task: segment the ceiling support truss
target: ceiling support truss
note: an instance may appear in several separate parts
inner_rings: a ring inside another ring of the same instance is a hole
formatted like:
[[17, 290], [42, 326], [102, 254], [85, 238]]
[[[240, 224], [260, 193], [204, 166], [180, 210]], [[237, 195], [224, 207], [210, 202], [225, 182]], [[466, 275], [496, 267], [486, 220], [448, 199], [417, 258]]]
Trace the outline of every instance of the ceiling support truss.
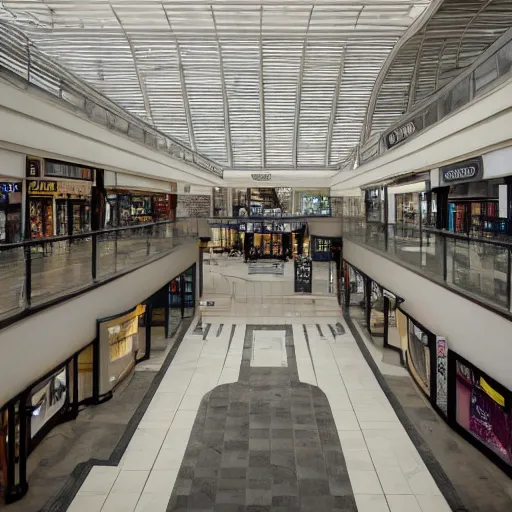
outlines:
[[197, 151], [191, 112], [184, 72], [181, 56], [181, 51], [179, 42], [174, 31], [168, 14], [163, 4], [162, 6], [168, 25], [175, 42], [177, 59], [179, 71], [181, 89], [188, 129], [190, 147], [193, 151]]
[[228, 167], [233, 167], [233, 152], [231, 136], [231, 129], [229, 113], [229, 105], [225, 81], [222, 49], [218, 33], [215, 13], [212, 5], [210, 7], [213, 21], [217, 44], [219, 61], [219, 69], [223, 100], [224, 122], [226, 145], [226, 150]]
[[132, 43], [130, 38], [125, 29], [122, 23], [120, 18], [112, 5], [110, 5], [112, 11], [122, 31], [129, 46], [133, 61], [134, 66], [142, 96], [145, 110], [151, 124], [154, 125], [153, 116], [151, 106], [147, 92], [144, 79], [139, 69], [135, 50]]
[[415, 102], [416, 98], [416, 94], [417, 82], [423, 49], [425, 39], [427, 30], [426, 26], [423, 31], [423, 36], [417, 51], [416, 59], [411, 80], [409, 84], [409, 91], [407, 108], [407, 112], [411, 111]]
[[261, 167], [266, 168], [266, 141], [265, 118], [265, 102], [264, 87], [263, 48], [263, 6], [260, 6], [260, 16], [259, 39], [259, 77], [260, 119], [261, 141]]
[[302, 88], [305, 64], [307, 49], [309, 28], [314, 8], [314, 4], [310, 11], [303, 43], [299, 72], [296, 95], [295, 116], [292, 155], [292, 167], [296, 168], [298, 164], [298, 151], [300, 132], [300, 118], [301, 104]]
[[486, 10], [489, 5], [494, 1], [492, 0], [488, 0], [478, 11], [471, 19], [466, 26], [463, 31], [459, 40], [456, 56], [455, 63], [455, 67], [458, 68], [459, 66], [459, 61], [464, 37], [467, 32], [472, 24], [478, 17], [482, 12]]
[[326, 143], [325, 161], [324, 164], [327, 168], [329, 165], [331, 158], [332, 138], [334, 129], [334, 125], [337, 113], [337, 109], [342, 79], [344, 71], [345, 57], [346, 46], [341, 55], [340, 64], [332, 100], [331, 112], [330, 113]]

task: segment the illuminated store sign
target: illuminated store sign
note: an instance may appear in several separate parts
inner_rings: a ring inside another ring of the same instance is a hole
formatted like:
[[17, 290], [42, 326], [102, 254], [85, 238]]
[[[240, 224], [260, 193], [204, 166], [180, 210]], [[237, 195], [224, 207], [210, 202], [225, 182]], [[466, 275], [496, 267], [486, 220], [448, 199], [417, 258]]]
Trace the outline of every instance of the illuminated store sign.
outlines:
[[483, 171], [483, 164], [481, 156], [476, 158], [441, 168], [440, 173], [441, 183], [450, 184], [456, 182], [463, 182], [474, 181], [482, 179]]
[[0, 183], [0, 189], [2, 193], [10, 193], [21, 192], [21, 183]]

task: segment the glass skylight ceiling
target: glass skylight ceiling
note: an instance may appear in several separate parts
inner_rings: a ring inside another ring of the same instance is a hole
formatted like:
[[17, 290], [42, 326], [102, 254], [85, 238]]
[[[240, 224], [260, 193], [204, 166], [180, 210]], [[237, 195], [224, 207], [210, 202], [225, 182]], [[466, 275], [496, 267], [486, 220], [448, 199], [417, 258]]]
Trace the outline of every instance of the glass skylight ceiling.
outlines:
[[[318, 0], [314, 1], [262, 0], [3, 0], [0, 4], [0, 20], [20, 27], [34, 45], [123, 107], [164, 132], [228, 168], [324, 168], [337, 165], [347, 158], [360, 141], [369, 101], [379, 71], [397, 41], [429, 4], [430, 0]], [[394, 109], [389, 123], [396, 118]]]

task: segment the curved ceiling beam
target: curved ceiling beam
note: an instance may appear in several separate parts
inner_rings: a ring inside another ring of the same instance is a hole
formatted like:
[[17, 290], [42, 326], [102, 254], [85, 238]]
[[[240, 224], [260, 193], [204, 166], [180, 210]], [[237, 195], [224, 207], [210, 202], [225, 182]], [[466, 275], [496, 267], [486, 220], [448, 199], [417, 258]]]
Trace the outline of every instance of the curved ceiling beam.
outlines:
[[423, 49], [423, 47], [427, 31], [426, 26], [423, 31], [423, 36], [419, 46], [414, 67], [413, 73], [411, 81], [409, 85], [409, 95], [408, 99], [407, 112], [411, 110], [415, 102], [416, 96], [416, 90], [417, 82], [421, 60]]
[[334, 124], [337, 112], [337, 108], [339, 99], [339, 95], [344, 69], [345, 60], [345, 56], [346, 46], [342, 53], [335, 88], [333, 95], [332, 103], [328, 127], [328, 131], [326, 143], [326, 149], [324, 165], [328, 167], [331, 159], [332, 141], [333, 132], [334, 128]]
[[396, 57], [402, 48], [416, 33], [427, 25], [431, 18], [441, 6], [444, 0], [433, 0], [428, 8], [414, 21], [406, 32], [397, 42], [388, 56], [382, 68], [377, 77], [370, 97], [365, 120], [363, 124], [361, 138], [361, 146], [367, 141], [371, 132], [371, 127], [376, 106], [378, 94], [385, 79], [388, 71]]
[[197, 151], [191, 113], [183, 66], [181, 55], [180, 45], [172, 26], [169, 16], [163, 2], [161, 5], [170, 30], [175, 42], [177, 59], [179, 71], [181, 89], [188, 129], [190, 147], [193, 151]]
[[297, 84], [296, 101], [295, 112], [294, 135], [293, 140], [292, 163], [292, 167], [296, 168], [298, 160], [298, 149], [300, 121], [301, 100], [302, 92], [302, 87], [304, 71], [308, 40], [308, 36], [311, 19], [314, 8], [314, 4], [310, 10], [305, 33], [302, 49], [298, 80]]
[[224, 121], [226, 148], [228, 167], [233, 167], [233, 152], [231, 136], [231, 131], [229, 111], [229, 106], [225, 82], [224, 69], [222, 50], [218, 33], [217, 23], [213, 7], [212, 4], [210, 7], [215, 33], [218, 51], [220, 77], [223, 99]]
[[467, 32], [469, 28], [472, 24], [478, 17], [494, 0], [488, 0], [478, 11], [471, 19], [467, 25], [464, 29], [461, 35], [457, 49], [455, 63], [456, 70], [459, 66], [459, 62], [460, 54], [464, 37]]
[[142, 96], [145, 110], [151, 124], [154, 125], [153, 115], [152, 113], [151, 106], [147, 92], [144, 80], [139, 69], [135, 50], [132, 43], [130, 38], [127, 33], [122, 23], [120, 18], [112, 5], [109, 5], [122, 31], [130, 49], [134, 66]]
[[263, 6], [260, 6], [260, 16], [259, 39], [259, 82], [260, 114], [261, 146], [261, 167], [266, 168], [266, 141], [265, 118], [265, 105], [264, 82], [263, 55]]

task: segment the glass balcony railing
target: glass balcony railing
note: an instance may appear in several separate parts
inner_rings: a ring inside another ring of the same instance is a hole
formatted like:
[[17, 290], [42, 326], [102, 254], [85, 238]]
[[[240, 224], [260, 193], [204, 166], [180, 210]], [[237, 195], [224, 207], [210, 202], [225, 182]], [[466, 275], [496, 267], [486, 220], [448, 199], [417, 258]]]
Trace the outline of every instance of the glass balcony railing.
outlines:
[[461, 235], [431, 228], [405, 225], [386, 225], [378, 223], [368, 223], [363, 219], [342, 219], [343, 238], [385, 253], [408, 266], [421, 271], [424, 275], [456, 289], [470, 297], [506, 312], [511, 312], [511, 260], [512, 242]]
[[180, 219], [176, 221], [168, 221], [135, 226], [115, 228], [75, 235], [35, 239], [18, 243], [0, 245], [0, 281], [2, 285], [2, 293], [0, 299], [0, 321], [10, 321], [11, 317], [30, 309], [35, 309], [53, 302], [62, 297], [82, 292], [97, 284], [146, 264], [170, 252], [177, 247], [188, 242], [196, 241], [198, 237], [198, 219]]

